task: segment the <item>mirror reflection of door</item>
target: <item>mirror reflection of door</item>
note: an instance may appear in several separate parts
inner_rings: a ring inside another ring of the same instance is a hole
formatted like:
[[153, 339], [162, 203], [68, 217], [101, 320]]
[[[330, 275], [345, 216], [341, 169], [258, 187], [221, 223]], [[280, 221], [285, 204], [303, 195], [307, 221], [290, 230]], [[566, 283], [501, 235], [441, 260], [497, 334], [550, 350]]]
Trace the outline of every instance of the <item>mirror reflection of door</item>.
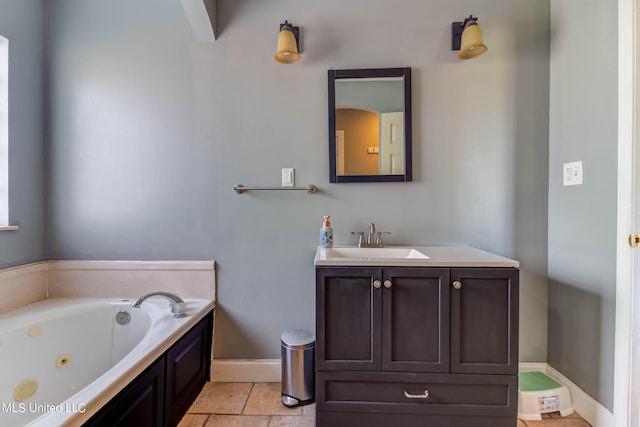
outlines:
[[380, 115], [376, 112], [363, 109], [353, 108], [336, 108], [336, 134], [338, 138], [338, 132], [342, 131], [344, 154], [343, 158], [344, 168], [344, 173], [340, 173], [339, 168], [340, 154], [337, 155], [337, 175], [379, 175], [379, 164], [378, 155], [380, 124]]
[[404, 163], [404, 151], [403, 112], [394, 112], [390, 113], [382, 113], [380, 119], [380, 135], [379, 158], [379, 173], [386, 175], [404, 174], [405, 170]]
[[345, 175], [345, 160], [344, 137], [344, 130], [336, 130], [336, 158], [337, 174], [343, 176]]

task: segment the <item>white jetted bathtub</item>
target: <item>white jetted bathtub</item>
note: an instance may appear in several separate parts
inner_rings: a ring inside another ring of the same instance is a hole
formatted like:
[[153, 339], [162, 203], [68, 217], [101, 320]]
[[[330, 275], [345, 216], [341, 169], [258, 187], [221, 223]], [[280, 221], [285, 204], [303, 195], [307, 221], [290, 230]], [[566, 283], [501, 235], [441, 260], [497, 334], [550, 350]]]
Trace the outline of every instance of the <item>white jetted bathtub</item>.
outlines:
[[48, 299], [0, 316], [0, 425], [4, 427], [29, 425], [40, 426], [77, 426], [86, 421], [208, 313], [213, 309], [213, 302], [205, 300], [187, 300], [187, 317], [177, 319], [172, 317], [168, 301], [163, 298], [152, 297], [144, 301], [139, 308], [133, 308], [129, 299]]

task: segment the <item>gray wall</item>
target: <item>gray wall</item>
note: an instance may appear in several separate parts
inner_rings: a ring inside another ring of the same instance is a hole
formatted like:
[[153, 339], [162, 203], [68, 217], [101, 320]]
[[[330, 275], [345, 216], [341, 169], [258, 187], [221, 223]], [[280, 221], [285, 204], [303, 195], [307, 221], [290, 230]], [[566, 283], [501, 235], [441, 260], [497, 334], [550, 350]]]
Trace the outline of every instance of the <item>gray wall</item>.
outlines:
[[[387, 244], [470, 245], [521, 260], [521, 360], [544, 362], [547, 355], [547, 193], [548, 185], [549, 1], [513, 0], [395, 0], [310, 1], [288, 0], [218, 0], [218, 38], [213, 44], [192, 43], [185, 15], [178, 0], [51, 0], [52, 96], [48, 259], [215, 259], [219, 264], [215, 356], [221, 358], [279, 358], [279, 335], [284, 328], [314, 328], [314, 269], [312, 262], [323, 215], [331, 215], [337, 243], [354, 244], [351, 230], [362, 230], [373, 220], [380, 230], [392, 231]], [[328, 184], [327, 69], [412, 66], [413, 72], [414, 183], [369, 184]], [[490, 53], [464, 63], [450, 49], [450, 25], [470, 14], [478, 15]], [[287, 19], [302, 27], [304, 49], [300, 63], [286, 66], [273, 61], [278, 24]], [[279, 185], [281, 167], [295, 167], [297, 185], [316, 184], [321, 193], [258, 192], [235, 195], [232, 185]]]
[[[616, 261], [617, 129], [617, 2], [613, 0], [551, 0], [551, 9], [549, 187], [549, 357], [549, 363], [608, 408], [613, 408], [614, 338]], [[562, 163], [583, 160], [584, 185], [566, 187], [562, 185]], [[590, 28], [588, 44], [584, 42], [585, 28]]]
[[43, 4], [37, 0], [0, 0], [0, 35], [9, 39], [9, 215], [11, 225], [19, 225], [19, 231], [0, 231], [0, 268], [18, 265], [43, 260], [45, 247], [44, 240], [44, 186], [43, 101], [44, 85], [43, 78]]

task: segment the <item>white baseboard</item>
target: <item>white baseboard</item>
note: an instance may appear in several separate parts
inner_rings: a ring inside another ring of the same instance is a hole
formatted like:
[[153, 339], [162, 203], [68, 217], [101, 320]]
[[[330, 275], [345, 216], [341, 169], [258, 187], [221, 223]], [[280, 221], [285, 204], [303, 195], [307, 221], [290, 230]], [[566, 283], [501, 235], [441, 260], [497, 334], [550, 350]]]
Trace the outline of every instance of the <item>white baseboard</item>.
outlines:
[[566, 387], [569, 391], [571, 396], [573, 408], [590, 424], [597, 427], [614, 427], [614, 418], [613, 414], [599, 402], [585, 392], [570, 380], [550, 365], [547, 365], [546, 374]]
[[280, 359], [213, 359], [211, 366], [211, 380], [215, 382], [281, 382], [281, 363]]
[[548, 365], [548, 364], [543, 362], [539, 363], [534, 363], [523, 362], [519, 363], [519, 372], [524, 372], [535, 371], [542, 372], [546, 373]]

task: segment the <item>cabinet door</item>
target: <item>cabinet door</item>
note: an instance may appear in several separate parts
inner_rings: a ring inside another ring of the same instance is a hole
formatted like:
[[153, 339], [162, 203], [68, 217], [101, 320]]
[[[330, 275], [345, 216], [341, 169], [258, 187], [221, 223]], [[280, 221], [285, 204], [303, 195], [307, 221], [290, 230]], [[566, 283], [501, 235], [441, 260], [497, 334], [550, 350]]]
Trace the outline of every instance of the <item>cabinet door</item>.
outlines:
[[518, 316], [519, 294], [518, 269], [509, 269], [471, 268], [467, 269], [451, 269], [451, 373], [517, 374], [518, 364]]
[[163, 397], [165, 359], [161, 358], [150, 367], [87, 422], [82, 427], [127, 427], [131, 426], [142, 427], [159, 427], [163, 426], [164, 401]]
[[168, 351], [166, 357], [166, 388], [165, 393], [166, 425], [170, 427], [178, 425], [181, 419], [200, 392], [210, 376], [210, 361], [212, 330], [212, 312], [195, 326]]
[[384, 268], [383, 273], [382, 370], [387, 371], [428, 372], [449, 372], [449, 269], [435, 268]]
[[316, 370], [379, 370], [381, 366], [380, 355], [381, 315], [380, 317], [382, 289], [376, 286], [381, 284], [381, 268], [345, 268], [317, 268], [316, 273]]

